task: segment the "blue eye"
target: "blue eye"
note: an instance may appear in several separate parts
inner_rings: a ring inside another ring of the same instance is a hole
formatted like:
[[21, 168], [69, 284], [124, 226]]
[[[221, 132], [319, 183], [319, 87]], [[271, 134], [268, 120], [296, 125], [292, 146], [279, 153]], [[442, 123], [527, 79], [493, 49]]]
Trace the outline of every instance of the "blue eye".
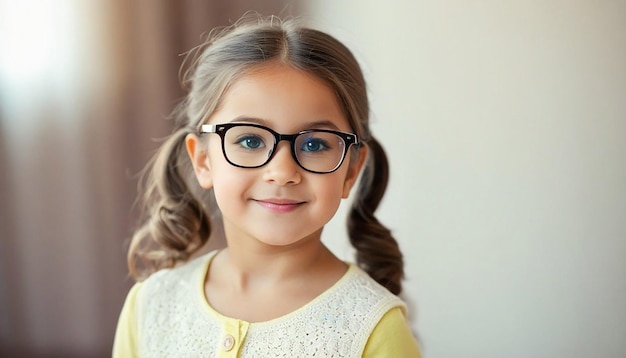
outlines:
[[238, 144], [245, 149], [252, 150], [260, 149], [261, 148], [265, 147], [265, 145], [262, 138], [261, 138], [257, 136], [248, 135], [243, 137], [238, 138], [236, 143]]
[[329, 149], [329, 147], [328, 143], [324, 140], [320, 138], [316, 138], [310, 137], [303, 142], [301, 148], [299, 149], [305, 152], [319, 152], [324, 151]]

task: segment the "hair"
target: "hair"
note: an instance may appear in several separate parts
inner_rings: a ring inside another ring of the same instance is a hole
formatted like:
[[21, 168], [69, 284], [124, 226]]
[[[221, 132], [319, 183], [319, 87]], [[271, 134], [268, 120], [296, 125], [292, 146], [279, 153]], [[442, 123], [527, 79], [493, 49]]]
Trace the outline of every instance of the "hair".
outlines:
[[[359, 64], [348, 48], [335, 38], [323, 32], [303, 26], [295, 19], [281, 20], [273, 16], [267, 17], [246, 15], [233, 25], [212, 31], [205, 42], [188, 53], [181, 69], [182, 83], [188, 94], [172, 113], [175, 124], [173, 130], [145, 168], [139, 186], [143, 213], [142, 223], [131, 239], [128, 255], [128, 263], [131, 275], [139, 281], [157, 270], [185, 262], [209, 240], [212, 229], [220, 219], [212, 189], [202, 190], [195, 179], [184, 142], [188, 133], [199, 133], [200, 127], [219, 107], [223, 96], [234, 82], [254, 69], [271, 62], [287, 65], [313, 75], [327, 84], [335, 93], [345, 115], [361, 142], [369, 147], [369, 153], [348, 218], [348, 232], [351, 243], [356, 250], [356, 263], [375, 280], [395, 294], [400, 294], [403, 275], [403, 257], [396, 241], [389, 230], [374, 215], [387, 187], [389, 169], [385, 151], [371, 133], [369, 123], [369, 104], [365, 80]], [[352, 159], [360, 153], [353, 145]]]

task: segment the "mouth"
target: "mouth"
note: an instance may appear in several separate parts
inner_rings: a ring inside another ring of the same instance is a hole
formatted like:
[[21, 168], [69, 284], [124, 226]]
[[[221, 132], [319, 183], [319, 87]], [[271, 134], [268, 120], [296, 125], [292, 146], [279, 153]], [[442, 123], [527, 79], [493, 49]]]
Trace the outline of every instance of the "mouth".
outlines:
[[267, 199], [255, 199], [254, 201], [263, 207], [273, 212], [280, 213], [286, 213], [295, 210], [304, 204], [306, 202], [296, 200], [275, 198], [271, 198]]

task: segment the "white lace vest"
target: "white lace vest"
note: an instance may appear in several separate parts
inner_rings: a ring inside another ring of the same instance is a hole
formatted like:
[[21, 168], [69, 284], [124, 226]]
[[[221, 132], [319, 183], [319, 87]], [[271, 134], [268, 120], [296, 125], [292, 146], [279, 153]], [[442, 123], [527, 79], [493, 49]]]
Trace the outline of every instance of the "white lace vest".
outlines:
[[[287, 315], [270, 321], [249, 324], [239, 357], [361, 357], [366, 343], [375, 326], [386, 312], [395, 307], [404, 307], [404, 303], [372, 279], [357, 266], [351, 265], [344, 277], [331, 288], [303, 307]], [[203, 283], [208, 263], [212, 257], [211, 253], [177, 268], [159, 271], [146, 280], [138, 295], [137, 308], [137, 337], [139, 344], [139, 352], [142, 357], [217, 357], [222, 348], [225, 325], [224, 319], [209, 307], [203, 294]]]

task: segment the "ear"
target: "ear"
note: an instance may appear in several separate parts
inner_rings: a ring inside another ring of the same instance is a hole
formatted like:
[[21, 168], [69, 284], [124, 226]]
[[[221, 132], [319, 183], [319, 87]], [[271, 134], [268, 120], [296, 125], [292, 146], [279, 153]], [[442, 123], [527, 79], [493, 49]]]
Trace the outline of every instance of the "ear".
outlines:
[[207, 153], [206, 146], [197, 135], [192, 133], [187, 135], [185, 139], [185, 143], [188, 155], [189, 155], [197, 179], [201, 187], [205, 189], [209, 189], [213, 186], [212, 177], [209, 160]]
[[358, 153], [357, 158], [349, 158], [351, 160], [346, 178], [344, 182], [342, 197], [344, 199], [348, 198], [351, 190], [357, 180], [358, 176], [366, 161], [368, 154], [369, 149], [365, 144], [358, 149]]

